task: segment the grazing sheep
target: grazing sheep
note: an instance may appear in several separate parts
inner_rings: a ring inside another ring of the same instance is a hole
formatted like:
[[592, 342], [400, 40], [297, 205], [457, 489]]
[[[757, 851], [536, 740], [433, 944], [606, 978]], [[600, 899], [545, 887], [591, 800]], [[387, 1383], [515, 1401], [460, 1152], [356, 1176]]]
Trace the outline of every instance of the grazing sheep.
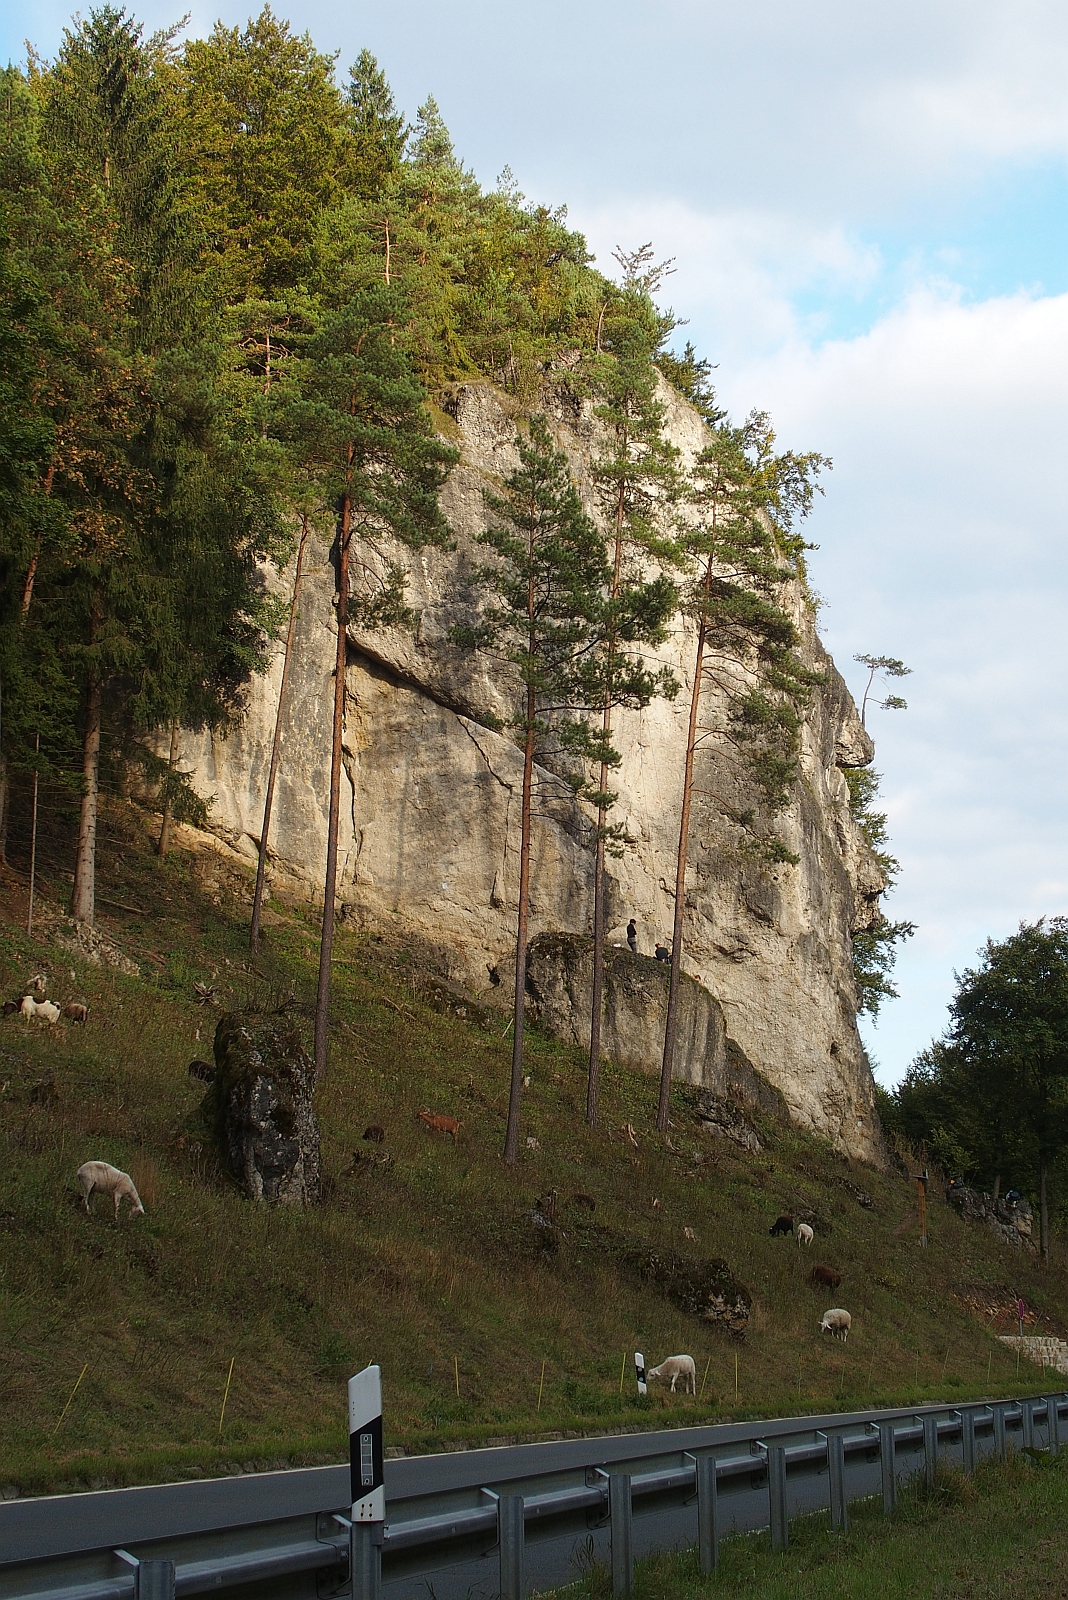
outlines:
[[385, 1130], [379, 1125], [369, 1125], [362, 1135], [362, 1140], [373, 1142], [379, 1144], [383, 1143], [385, 1138]]
[[84, 1025], [87, 1021], [88, 1013], [88, 1007], [82, 1003], [70, 1001], [63, 1008], [62, 1015], [70, 1020], [71, 1022]]
[[21, 998], [17, 1000], [11, 999], [3, 1002], [2, 1013], [5, 1017], [20, 1012], [21, 1008]]
[[131, 1201], [130, 1216], [146, 1213], [132, 1179], [127, 1173], [103, 1161], [88, 1161], [79, 1168], [77, 1175], [85, 1194], [85, 1209], [89, 1211], [91, 1197], [95, 1189], [114, 1197], [115, 1221], [118, 1221], [120, 1201], [125, 1198]]
[[820, 1264], [814, 1267], [810, 1275], [810, 1280], [814, 1285], [837, 1289], [842, 1281], [842, 1275], [835, 1269], [826, 1265]]
[[804, 1223], [800, 1223], [797, 1228], [797, 1241], [799, 1247], [803, 1245], [808, 1246], [812, 1244], [814, 1237], [814, 1229], [808, 1224]]
[[24, 1018], [41, 1020], [51, 1025], [58, 1021], [61, 1013], [59, 1006], [46, 1000], [36, 1000], [29, 994], [22, 998], [20, 1006], [20, 1013]]
[[688, 1355], [677, 1355], [666, 1358], [659, 1366], [646, 1370], [646, 1382], [656, 1379], [670, 1380], [670, 1390], [674, 1393], [677, 1383], [681, 1378], [684, 1393], [696, 1394], [696, 1371], [694, 1359]]
[[769, 1235], [773, 1237], [792, 1235], [794, 1231], [794, 1220], [792, 1215], [780, 1214], [769, 1230]]
[[463, 1124], [452, 1117], [442, 1115], [432, 1114], [425, 1110], [418, 1113], [418, 1118], [424, 1121], [432, 1131], [450, 1135], [455, 1145], [458, 1133]]
[[832, 1337], [838, 1339], [842, 1342], [846, 1342], [851, 1325], [851, 1316], [849, 1312], [841, 1308], [832, 1308], [825, 1312], [820, 1325], [820, 1331], [830, 1333]]

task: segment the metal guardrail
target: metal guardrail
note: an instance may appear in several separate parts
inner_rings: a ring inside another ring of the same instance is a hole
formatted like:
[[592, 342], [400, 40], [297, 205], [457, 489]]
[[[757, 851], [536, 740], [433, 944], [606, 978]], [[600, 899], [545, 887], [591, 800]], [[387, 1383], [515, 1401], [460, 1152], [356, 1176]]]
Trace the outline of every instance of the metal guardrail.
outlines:
[[[941, 1451], [969, 1472], [981, 1454], [1004, 1454], [1009, 1445], [1057, 1450], [1064, 1439], [1068, 1394], [1015, 1401], [836, 1414], [549, 1442], [387, 1461], [382, 1590], [384, 1600], [519, 1600], [532, 1587], [544, 1589], [572, 1582], [590, 1562], [611, 1562], [614, 1594], [629, 1595], [633, 1559], [658, 1548], [698, 1546], [704, 1571], [716, 1566], [719, 1539], [727, 1533], [769, 1527], [775, 1548], [786, 1547], [790, 1516], [829, 1507], [833, 1527], [847, 1527], [849, 1500], [881, 1494], [884, 1510], [892, 1512], [900, 1480], [922, 1470], [932, 1479]], [[321, 1600], [349, 1595], [349, 1467], [336, 1466], [0, 1503], [0, 1600], [159, 1600], [206, 1593], [267, 1600]]]

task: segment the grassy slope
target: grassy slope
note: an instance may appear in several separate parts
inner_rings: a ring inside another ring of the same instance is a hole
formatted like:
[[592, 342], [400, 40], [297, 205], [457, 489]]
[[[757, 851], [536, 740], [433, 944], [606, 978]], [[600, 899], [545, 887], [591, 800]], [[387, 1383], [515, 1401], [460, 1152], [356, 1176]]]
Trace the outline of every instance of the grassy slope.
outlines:
[[[1068, 1593], [1068, 1452], [1056, 1457], [1017, 1455], [1004, 1464], [986, 1463], [971, 1480], [952, 1472], [942, 1473], [930, 1495], [917, 1484], [900, 1496], [896, 1516], [887, 1520], [876, 1501], [851, 1506], [849, 1535], [832, 1535], [826, 1514], [794, 1519], [787, 1553], [772, 1553], [768, 1534], [723, 1541], [718, 1570], [710, 1579], [701, 1577], [694, 1553], [672, 1554], [637, 1564], [633, 1600], [716, 1600], [720, 1595], [759, 1594], [762, 1600], [901, 1600], [921, 1596], [928, 1600], [1005, 1600], [1022, 1595], [1031, 1600], [1063, 1600]], [[572, 1600], [606, 1600], [612, 1590], [609, 1575], [600, 1568], [561, 1594]]]
[[[196, 1110], [202, 1089], [185, 1074], [190, 1057], [209, 1054], [216, 1013], [194, 1003], [193, 980], [216, 981], [225, 1004], [314, 996], [316, 920], [298, 911], [274, 916], [256, 972], [245, 969], [250, 874], [232, 859], [183, 847], [161, 863], [149, 851], [144, 822], [133, 808], [113, 811], [102, 845], [101, 894], [145, 916], [102, 905], [100, 923], [144, 962], [140, 979], [94, 967], [17, 929], [25, 891], [12, 875], [0, 884], [0, 995], [17, 994], [33, 971], [48, 969], [52, 996], [86, 998], [93, 1010], [86, 1028], [0, 1021], [0, 1329], [7, 1355], [0, 1373], [0, 1480], [26, 1489], [159, 1479], [236, 1463], [340, 1459], [344, 1456], [343, 1378], [370, 1359], [383, 1363], [389, 1442], [424, 1451], [457, 1442], [848, 1406], [1036, 1390], [1042, 1381], [995, 1342], [1017, 1291], [1037, 1310], [1036, 1328], [1062, 1332], [1068, 1311], [1068, 1273], [1062, 1251], [1047, 1271], [932, 1203], [928, 1252], [917, 1250], [913, 1190], [903, 1179], [851, 1167], [816, 1140], [774, 1129], [760, 1157], [715, 1144], [676, 1103], [672, 1151], [651, 1132], [655, 1085], [609, 1066], [603, 1078], [604, 1132], [583, 1124], [584, 1065], [577, 1052], [533, 1036], [523, 1132], [539, 1140], [511, 1176], [500, 1167], [509, 1047], [496, 1017], [489, 1028], [434, 1008], [406, 951], [366, 933], [340, 932], [330, 1076], [320, 1096], [326, 1198], [307, 1215], [257, 1209], [226, 1184], [200, 1142]], [[555, 1262], [541, 1259], [523, 1214], [548, 1186], [597, 1198], [596, 1221], [622, 1239], [724, 1256], [756, 1299], [747, 1339], [735, 1344], [620, 1274], [611, 1256], [565, 1246]], [[637, 1346], [652, 1359], [688, 1349], [708, 1376], [703, 1403], [679, 1397], [618, 1398], [621, 1357]], [[103, 1202], [90, 1218], [79, 1210], [73, 1174], [84, 1159], [106, 1158], [134, 1173], [149, 1215], [115, 1226]], [[811, 1252], [767, 1235], [779, 1207], [813, 1208], [819, 1237]], [[394, 1165], [350, 1176], [351, 1155], [367, 1122], [383, 1123]], [[817, 1320], [830, 1302], [850, 1308], [855, 1331], [845, 1348], [817, 1335]], [[415, 1120], [421, 1106], [462, 1117], [466, 1128], [456, 1149]], [[830, 1299], [804, 1280], [821, 1259], [844, 1271], [843, 1287]], [[52, 1071], [58, 1098], [33, 1101], [32, 1085]], [[861, 1208], [841, 1179], [869, 1191], [876, 1210]], [[220, 1406], [231, 1357], [234, 1377], [220, 1436]], [[628, 1120], [640, 1133], [636, 1153], [619, 1133]], [[89, 1367], [58, 1429], [62, 1410], [84, 1365]], [[719, 1153], [695, 1168], [693, 1150]]]

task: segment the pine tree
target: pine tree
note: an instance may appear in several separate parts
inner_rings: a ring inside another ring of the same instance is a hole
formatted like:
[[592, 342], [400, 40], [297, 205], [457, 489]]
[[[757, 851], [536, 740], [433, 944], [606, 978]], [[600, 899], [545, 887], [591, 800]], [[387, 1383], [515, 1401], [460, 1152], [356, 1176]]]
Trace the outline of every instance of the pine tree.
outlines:
[[[513, 1012], [513, 1044], [508, 1113], [503, 1159], [510, 1168], [518, 1158], [523, 1060], [530, 883], [536, 757], [570, 758], [574, 771], [568, 795], [585, 792], [579, 761], [595, 757], [605, 769], [619, 758], [590, 725], [586, 713], [599, 704], [601, 681], [595, 658], [606, 620], [605, 600], [612, 578], [601, 535], [583, 509], [563, 452], [556, 448], [545, 416], [532, 417], [527, 438], [518, 438], [519, 466], [505, 479], [503, 495], [487, 491], [484, 498], [493, 521], [480, 540], [497, 558], [475, 575], [492, 596], [482, 607], [477, 624], [453, 629], [453, 639], [466, 647], [499, 651], [516, 671], [520, 686], [518, 708], [509, 725], [523, 749], [519, 888]], [[539, 782], [557, 794], [561, 783], [542, 768]]]
[[[405, 571], [396, 554], [398, 545], [410, 549], [448, 541], [448, 529], [436, 498], [457, 453], [435, 437], [423, 406], [424, 393], [396, 331], [404, 322], [404, 303], [397, 289], [359, 281], [358, 241], [339, 240], [341, 251], [331, 276], [333, 304], [324, 296], [323, 320], [303, 351], [305, 374], [302, 394], [290, 412], [291, 446], [315, 481], [320, 504], [336, 518], [337, 636], [327, 854], [315, 1028], [315, 1069], [321, 1077], [327, 1062], [330, 968], [335, 910], [341, 762], [348, 629], [351, 624], [365, 629], [405, 622], [410, 616], [404, 600]], [[351, 593], [350, 576], [355, 571], [356, 591]]]
[[[802, 573], [803, 546], [792, 526], [809, 512], [819, 471], [830, 463], [818, 455], [773, 454], [774, 436], [766, 417], [756, 413], [740, 428], [719, 420], [691, 469], [686, 497], [688, 511], [679, 519], [678, 548], [689, 566], [683, 608], [695, 630], [691, 693], [683, 771], [669, 988], [657, 1120], [659, 1131], [667, 1131], [685, 931], [686, 873], [697, 745], [716, 742], [718, 758], [734, 767], [735, 787], [754, 786], [764, 810], [773, 816], [784, 805], [797, 770], [801, 708], [817, 678], [796, 656], [797, 632], [781, 603], [781, 586]], [[768, 862], [795, 860], [751, 806], [726, 808], [751, 853]], [[725, 721], [702, 726], [699, 720], [702, 696], [713, 687], [728, 707]]]
[[[591, 369], [599, 419], [607, 430], [608, 444], [594, 464], [595, 483], [612, 546], [611, 599], [636, 620], [632, 628], [606, 629], [601, 645], [602, 697], [602, 737], [610, 744], [614, 709], [621, 704], [639, 709], [656, 695], [677, 693], [676, 679], [666, 669], [645, 674], [643, 682], [633, 678], [635, 646], [660, 643], [678, 602], [674, 585], [664, 576], [644, 577], [649, 560], [675, 561], [674, 548], [662, 525], [678, 492], [677, 452], [664, 435], [665, 410], [656, 393], [658, 375], [652, 359], [675, 321], [657, 311], [650, 297], [670, 264], [652, 268], [649, 245], [631, 255], [616, 253], [624, 269], [624, 288], [614, 296], [599, 324], [600, 353]], [[614, 798], [607, 789], [609, 770], [603, 762], [599, 773], [594, 873], [593, 984], [586, 1115], [591, 1125], [597, 1123], [603, 990], [606, 901], [605, 852], [611, 836], [606, 814]]]

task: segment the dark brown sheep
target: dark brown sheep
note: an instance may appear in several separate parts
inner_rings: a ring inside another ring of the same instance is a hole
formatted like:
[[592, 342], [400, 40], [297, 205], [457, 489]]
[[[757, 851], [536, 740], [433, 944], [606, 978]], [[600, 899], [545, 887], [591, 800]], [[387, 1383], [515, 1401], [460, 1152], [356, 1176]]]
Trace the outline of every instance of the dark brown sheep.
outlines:
[[810, 1280], [814, 1286], [822, 1286], [833, 1289], [837, 1289], [842, 1281], [841, 1273], [829, 1266], [820, 1264], [815, 1266], [810, 1275]]
[[780, 1214], [769, 1230], [770, 1236], [775, 1237], [788, 1235], [792, 1236], [794, 1231], [794, 1220], [792, 1215]]

